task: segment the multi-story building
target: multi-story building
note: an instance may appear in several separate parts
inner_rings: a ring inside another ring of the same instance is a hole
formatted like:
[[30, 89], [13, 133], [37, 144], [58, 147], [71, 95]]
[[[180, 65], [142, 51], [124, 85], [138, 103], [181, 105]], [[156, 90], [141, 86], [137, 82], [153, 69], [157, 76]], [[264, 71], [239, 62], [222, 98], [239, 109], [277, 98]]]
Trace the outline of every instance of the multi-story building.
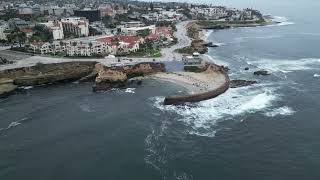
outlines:
[[27, 6], [26, 4], [21, 4], [18, 8], [18, 15], [23, 16], [32, 16], [33, 12], [33, 10], [31, 6]]
[[204, 8], [198, 7], [191, 8], [190, 10], [193, 16], [193, 17], [203, 19], [207, 19], [211, 20], [214, 19], [214, 20], [227, 17], [228, 16], [228, 12], [226, 8], [226, 7], [219, 6], [215, 6], [215, 7]]
[[50, 21], [46, 23], [39, 23], [45, 26], [49, 29], [52, 34], [54, 40], [59, 40], [64, 39], [64, 34], [63, 29], [62, 22], [58, 21]]
[[0, 20], [0, 40], [7, 40], [7, 35], [6, 31], [10, 30], [9, 29], [9, 26], [7, 22], [5, 21]]
[[155, 25], [150, 25], [152, 26], [137, 27], [121, 28], [121, 33], [125, 35], [128, 35], [135, 36], [139, 34], [139, 32], [146, 30], [150, 30], [150, 33], [155, 33], [155, 29], [156, 29]]
[[66, 32], [71, 33], [79, 37], [86, 36], [90, 35], [89, 34], [89, 22], [86, 18], [80, 17], [68, 17], [70, 18], [65, 18], [61, 19], [61, 21], [63, 28], [63, 30], [66, 34]]
[[19, 18], [13, 18], [8, 21], [9, 25], [9, 27], [12, 29], [14, 29], [19, 28], [17, 29], [25, 28], [29, 27], [31, 23], [27, 21], [23, 20]]
[[74, 39], [69, 40], [55, 41], [52, 43], [38, 42], [34, 42], [30, 43], [30, 50], [36, 53], [46, 54], [50, 53], [55, 54], [63, 52], [65, 54], [69, 56], [84, 56], [103, 55], [114, 54], [112, 55], [121, 54], [126, 54], [132, 52], [136, 52], [139, 48], [140, 43], [144, 43], [144, 39], [134, 36], [99, 36], [95, 37], [90, 37]]
[[74, 10], [74, 15], [80, 17], [84, 17], [90, 21], [88, 22], [92, 22], [99, 21], [101, 20], [101, 17], [100, 10], [84, 9], [82, 10]]

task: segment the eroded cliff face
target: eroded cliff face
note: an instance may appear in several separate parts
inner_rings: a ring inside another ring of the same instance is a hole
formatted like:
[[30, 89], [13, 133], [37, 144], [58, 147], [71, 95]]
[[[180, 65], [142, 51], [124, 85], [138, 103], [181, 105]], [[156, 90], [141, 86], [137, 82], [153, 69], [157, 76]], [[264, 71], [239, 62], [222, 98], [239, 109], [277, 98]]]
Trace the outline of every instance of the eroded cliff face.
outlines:
[[88, 75], [93, 71], [96, 62], [69, 62], [65, 63], [45, 64], [38, 64], [34, 66], [30, 67], [21, 68], [1, 71], [0, 74], [0, 78], [8, 78], [14, 80], [14, 84], [20, 86], [27, 86], [44, 84], [53, 83], [61, 81], [67, 81], [76, 80]]
[[6, 95], [15, 90], [19, 86], [30, 86], [55, 83], [58, 82], [67, 82], [76, 80], [83, 81], [96, 81], [93, 90], [108, 90], [111, 88], [117, 88], [124, 87], [135, 82], [139, 84], [142, 83], [140, 79], [131, 80], [134, 77], [142, 76], [158, 72], [162, 72], [165, 71], [165, 66], [161, 63], [142, 63], [134, 65], [119, 66], [113, 67], [106, 67], [99, 63], [95, 62], [65, 62], [67, 63], [45, 64], [38, 64], [34, 66], [22, 68], [0, 71], [0, 98], [3, 93]]
[[93, 87], [93, 91], [106, 90], [108, 90], [112, 88], [121, 88], [126, 86], [131, 83], [133, 82], [128, 80], [129, 79], [140, 76], [144, 76], [150, 74], [160, 72], [164, 72], [165, 68], [164, 64], [160, 63], [142, 63], [134, 65], [130, 65], [113, 67], [106, 67], [99, 63], [95, 65], [95, 72], [97, 72], [97, 76], [95, 80], [95, 86]]
[[15, 90], [17, 86], [29, 86], [45, 84], [60, 82], [66, 82], [70, 81], [77, 80], [85, 76], [86, 76], [92, 72], [95, 66], [96, 62], [68, 62], [66, 63], [44, 64], [38, 64], [34, 66], [0, 71], [0, 79], [6, 79], [11, 82], [11, 83], [1, 83], [0, 92], [0, 97], [2, 93], [3, 94], [8, 94], [8, 87], [10, 85], [11, 92]]

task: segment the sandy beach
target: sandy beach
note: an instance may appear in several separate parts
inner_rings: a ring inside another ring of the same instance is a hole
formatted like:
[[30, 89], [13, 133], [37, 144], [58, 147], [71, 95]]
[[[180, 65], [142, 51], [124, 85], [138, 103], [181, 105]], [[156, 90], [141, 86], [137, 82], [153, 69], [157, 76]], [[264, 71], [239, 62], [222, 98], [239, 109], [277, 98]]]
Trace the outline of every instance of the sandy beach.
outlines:
[[174, 83], [184, 87], [187, 89], [189, 94], [196, 94], [216, 89], [217, 88], [224, 84], [226, 80], [224, 75], [222, 73], [218, 72], [214, 72], [210, 71], [210, 72], [197, 73], [189, 72], [185, 72], [163, 73], [158, 73], [150, 76], [150, 78]]

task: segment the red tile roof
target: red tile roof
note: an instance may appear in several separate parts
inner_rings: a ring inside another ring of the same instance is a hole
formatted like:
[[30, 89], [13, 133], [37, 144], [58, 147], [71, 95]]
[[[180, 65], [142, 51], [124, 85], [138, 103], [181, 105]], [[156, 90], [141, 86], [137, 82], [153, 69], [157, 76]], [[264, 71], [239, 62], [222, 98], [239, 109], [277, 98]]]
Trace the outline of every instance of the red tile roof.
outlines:
[[157, 27], [156, 30], [156, 34], [167, 35], [171, 35], [172, 33], [172, 29], [169, 27], [164, 27], [166, 26], [162, 27]]
[[101, 42], [109, 44], [110, 45], [115, 43], [113, 42], [122, 42], [130, 44], [128, 45], [132, 47], [135, 45], [135, 44], [140, 42], [140, 38], [136, 36], [109, 36], [111, 37], [100, 38], [96, 40], [99, 42]]
[[47, 42], [38, 41], [35, 41], [31, 42], [32, 45], [37, 46], [41, 46], [45, 44]]
[[146, 37], [146, 38], [152, 41], [157, 40], [161, 37], [157, 34], [151, 34]]

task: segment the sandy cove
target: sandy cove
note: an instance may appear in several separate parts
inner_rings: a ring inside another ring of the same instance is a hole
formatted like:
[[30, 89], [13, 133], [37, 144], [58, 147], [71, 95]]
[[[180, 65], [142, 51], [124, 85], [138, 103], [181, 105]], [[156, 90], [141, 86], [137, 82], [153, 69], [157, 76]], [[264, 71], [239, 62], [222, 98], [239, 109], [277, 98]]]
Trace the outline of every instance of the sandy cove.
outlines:
[[212, 73], [205, 72], [201, 73], [185, 72], [176, 72], [172, 73], [158, 73], [150, 76], [150, 78], [164, 81], [174, 83], [178, 85], [182, 86], [187, 89], [189, 94], [195, 94], [205, 92], [210, 90], [215, 89], [220, 86], [225, 82], [225, 78], [223, 74], [216, 72], [210, 72]]

